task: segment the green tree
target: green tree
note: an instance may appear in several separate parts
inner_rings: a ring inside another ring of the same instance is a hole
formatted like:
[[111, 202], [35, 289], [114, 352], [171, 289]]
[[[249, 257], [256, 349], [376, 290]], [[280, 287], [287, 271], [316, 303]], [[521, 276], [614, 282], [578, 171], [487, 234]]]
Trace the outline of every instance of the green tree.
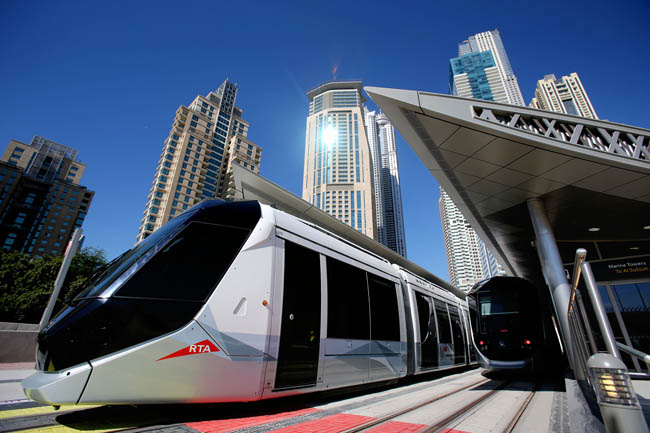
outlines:
[[32, 267], [30, 255], [17, 252], [7, 252], [0, 250], [0, 321], [15, 321], [16, 313], [19, 309], [17, 299], [21, 292], [20, 279]]
[[[15, 252], [0, 252], [0, 321], [31, 323], [38, 323], [46, 306], [54, 286], [55, 280], [63, 260], [62, 256], [46, 256], [39, 258], [31, 258], [27, 254]], [[71, 298], [81, 291], [87, 280], [100, 268], [106, 263], [104, 251], [93, 248], [83, 248], [73, 259], [59, 297], [59, 301], [55, 307], [54, 314], [63, 307], [61, 300]]]

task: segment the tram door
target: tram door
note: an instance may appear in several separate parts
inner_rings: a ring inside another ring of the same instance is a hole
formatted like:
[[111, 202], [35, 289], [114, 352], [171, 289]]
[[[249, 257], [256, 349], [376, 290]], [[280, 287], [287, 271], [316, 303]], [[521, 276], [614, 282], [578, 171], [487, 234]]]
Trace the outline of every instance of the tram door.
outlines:
[[466, 363], [466, 355], [465, 351], [467, 339], [463, 332], [463, 328], [458, 308], [452, 305], [448, 305], [449, 312], [451, 321], [451, 325], [454, 349], [454, 364]]
[[436, 317], [434, 311], [433, 299], [418, 292], [415, 292], [420, 332], [420, 356], [421, 360], [420, 367], [423, 369], [438, 367], [438, 343], [436, 321]]
[[306, 387], [316, 385], [317, 378], [320, 337], [321, 309], [321, 291], [320, 262], [319, 253], [285, 240], [284, 286], [279, 351], [275, 381], [275, 388], [283, 388]]
[[455, 363], [454, 346], [452, 335], [452, 331], [450, 322], [450, 318], [446, 303], [438, 299], [434, 299], [439, 335], [439, 366], [450, 366]]
[[468, 343], [467, 346], [469, 349], [469, 363], [474, 363], [477, 361], [477, 357], [472, 335], [473, 335], [473, 331], [470, 322], [470, 318], [466, 310], [462, 310], [465, 324], [464, 329], [467, 335], [466, 339]]

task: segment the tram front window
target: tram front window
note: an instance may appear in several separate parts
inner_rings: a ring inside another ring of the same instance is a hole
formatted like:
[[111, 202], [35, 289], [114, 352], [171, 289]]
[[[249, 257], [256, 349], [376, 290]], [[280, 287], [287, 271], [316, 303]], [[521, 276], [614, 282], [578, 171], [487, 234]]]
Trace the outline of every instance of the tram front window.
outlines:
[[[78, 301], [82, 299], [101, 296], [106, 297], [111, 295], [105, 292], [114, 285], [115, 280], [119, 277], [122, 282], [126, 279], [123, 273], [136, 262], [144, 263], [162, 247], [173, 236], [186, 224], [188, 220], [197, 210], [186, 212], [175, 218], [155, 232], [131, 249], [119, 256], [107, 265], [105, 269], [90, 281], [87, 285], [76, 297], [74, 301]], [[129, 275], [134, 274], [135, 268], [126, 273]]]
[[510, 314], [515, 314], [519, 313], [519, 304], [518, 299], [512, 292], [508, 292], [509, 296], [508, 297], [490, 293], [483, 293], [479, 294], [480, 311], [482, 316], [486, 316]]
[[161, 248], [154, 248], [157, 252], [147, 263], [134, 270], [129, 279], [113, 296], [118, 297], [195, 301], [204, 301], [210, 294], [227, 269], [248, 236], [250, 230], [198, 222], [192, 222]]

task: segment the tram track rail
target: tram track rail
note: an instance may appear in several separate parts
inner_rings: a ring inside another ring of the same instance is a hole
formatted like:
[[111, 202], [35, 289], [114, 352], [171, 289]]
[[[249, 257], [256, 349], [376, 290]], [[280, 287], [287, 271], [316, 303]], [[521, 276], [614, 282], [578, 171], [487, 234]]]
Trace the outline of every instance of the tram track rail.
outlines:
[[[465, 404], [461, 407], [428, 427], [420, 431], [420, 433], [437, 433], [448, 429], [452, 429], [470, 417], [486, 404], [497, 397], [499, 393], [508, 388], [514, 382], [510, 381], [504, 381], [498, 385], [493, 389]], [[439, 402], [444, 399], [464, 390], [472, 390], [477, 388], [490, 382], [489, 378], [475, 383], [470, 384], [455, 389], [433, 398], [427, 399], [374, 420], [344, 431], [344, 433], [353, 433], [362, 432], [387, 423], [397, 418]], [[536, 393], [539, 386], [538, 382], [526, 395], [517, 409], [511, 417], [510, 421], [506, 423], [505, 427], [500, 430], [494, 430], [503, 433], [512, 433], [516, 428], [522, 416], [530, 404]]]
[[450, 427], [457, 420], [464, 417], [470, 413], [476, 410], [476, 406], [494, 397], [497, 393], [505, 388], [509, 385], [509, 382], [503, 382], [494, 389], [468, 403], [464, 406], [442, 420], [422, 431], [421, 433], [434, 433]]
[[[434, 397], [420, 402], [372, 421], [363, 424], [351, 429], [346, 430], [341, 433], [357, 433], [385, 423], [405, 414], [409, 413], [449, 397], [461, 391], [473, 389], [490, 382], [490, 379], [484, 379], [468, 384]], [[455, 415], [450, 421], [458, 417]], [[470, 404], [476, 404], [474, 402]]]
[[537, 392], [541, 384], [536, 383], [534, 388], [529, 393], [526, 397], [508, 425], [503, 431], [503, 433], [512, 433], [516, 428], [521, 418], [533, 399]]
[[[421, 431], [420, 433], [436, 433], [450, 429], [454, 429], [473, 416], [477, 416], [478, 412], [486, 405], [497, 398], [500, 394], [499, 393], [509, 388], [514, 382], [511, 381], [503, 383], [484, 395], [467, 404], [442, 420]], [[520, 400], [522, 401], [506, 423], [500, 429], [498, 424], [493, 427], [491, 431], [499, 433], [512, 433], [516, 430], [523, 415], [533, 399], [538, 389], [540, 384], [536, 383], [531, 390], [526, 391], [526, 396]]]

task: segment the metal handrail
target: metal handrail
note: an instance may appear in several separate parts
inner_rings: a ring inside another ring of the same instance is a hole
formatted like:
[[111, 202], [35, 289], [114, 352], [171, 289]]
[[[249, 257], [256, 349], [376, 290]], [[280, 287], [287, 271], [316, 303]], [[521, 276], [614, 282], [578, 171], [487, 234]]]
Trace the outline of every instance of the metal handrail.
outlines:
[[571, 289], [567, 314], [570, 315], [572, 311], [577, 292], [577, 288], [581, 274], [581, 265], [584, 261], [586, 257], [586, 250], [582, 248], [578, 248], [576, 252], [574, 264], [572, 281], [571, 285]]
[[[567, 348], [574, 360], [573, 368], [577, 380], [586, 381], [591, 385], [598, 403], [606, 431], [610, 433], [623, 431], [648, 432], [648, 428], [630, 379], [629, 372], [621, 358], [620, 349], [635, 356], [642, 355], [650, 370], [650, 356], [630, 347], [616, 342], [589, 263], [585, 261], [587, 250], [577, 249], [567, 315], [570, 331], [571, 345]], [[607, 353], [599, 353], [592, 334], [589, 321], [577, 287], [581, 274], [583, 278], [593, 311], [607, 349]], [[623, 385], [620, 390], [612, 385], [614, 374]], [[591, 348], [585, 342], [585, 333], [589, 336]]]
[[597, 289], [594, 277], [589, 263], [585, 261], [586, 255], [586, 249], [580, 248], [576, 252], [570, 296], [567, 314], [569, 318], [574, 312], [576, 300], [580, 305], [580, 310], [585, 322], [585, 328], [588, 334], [592, 349], [594, 353], [595, 346], [593, 337], [591, 330], [584, 314], [584, 309], [577, 288], [581, 274], [582, 274], [598, 325], [604, 340], [608, 353], [621, 360], [621, 356], [616, 343], [615, 337], [605, 311], [603, 302]]
[[622, 351], [628, 354], [628, 355], [633, 356], [646, 363], [648, 370], [650, 370], [650, 355], [636, 349], [632, 347], [626, 345], [619, 342], [616, 342], [617, 347]]
[[583, 262], [581, 266], [584, 279], [596, 318], [599, 327], [608, 352], [612, 355], [619, 359], [622, 359], [616, 343], [616, 339], [606, 314], [605, 308], [596, 284], [589, 262]]

